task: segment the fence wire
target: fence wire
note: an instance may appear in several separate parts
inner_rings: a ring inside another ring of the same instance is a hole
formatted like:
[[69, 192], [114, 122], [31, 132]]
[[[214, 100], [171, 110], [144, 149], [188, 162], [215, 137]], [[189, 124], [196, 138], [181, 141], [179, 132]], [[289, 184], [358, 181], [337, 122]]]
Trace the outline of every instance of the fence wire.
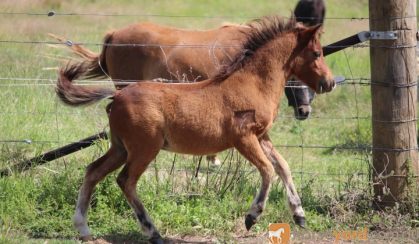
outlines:
[[[136, 47], [159, 48], [191, 48], [218, 49], [237, 48], [242, 46], [236, 45], [226, 45], [202, 44], [198, 45], [194, 44], [155, 44], [133, 43], [106, 43], [84, 42], [73, 42], [69, 40], [65, 42], [49, 41], [42, 41], [20, 40], [0, 40], [0, 43], [5, 44], [18, 44], [41, 45], [60, 45], [71, 46], [75, 45], [96, 46], [101, 46], [124, 47]], [[357, 45], [334, 45], [329, 48], [349, 48], [347, 47], [356, 48], [374, 48], [391, 49], [412, 48], [416, 48], [417, 44], [408, 43], [404, 44], [399, 44], [391, 46], [385, 45], [355, 44]]]
[[[197, 15], [183, 15], [161, 14], [148, 14], [140, 13], [136, 14], [108, 13], [102, 13], [62, 12], [58, 12], [54, 10], [50, 10], [42, 12], [0, 12], [0, 15], [8, 15], [6, 16], [15, 15], [40, 16], [40, 17], [69, 16], [86, 16], [109, 17], [146, 17], [169, 18], [185, 18], [208, 19], [230, 19], [234, 18], [245, 19], [253, 19], [258, 18], [258, 16], [230, 15], [219, 16]], [[373, 21], [394, 20], [399, 20], [415, 18], [417, 17], [414, 15], [410, 16], [392, 16], [386, 19], [380, 18], [358, 17], [325, 17], [321, 19], [328, 20], [337, 20], [352, 21], [359, 20], [357, 21], [369, 20]], [[301, 19], [312, 20], [319, 19], [313, 17], [298, 17]]]

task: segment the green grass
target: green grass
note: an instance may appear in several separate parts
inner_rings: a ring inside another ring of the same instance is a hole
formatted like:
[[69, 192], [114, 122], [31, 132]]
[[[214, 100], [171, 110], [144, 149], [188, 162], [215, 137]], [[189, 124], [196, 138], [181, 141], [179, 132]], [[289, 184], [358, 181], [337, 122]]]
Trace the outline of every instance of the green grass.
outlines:
[[[317, 96], [312, 105], [314, 109], [312, 118], [301, 122], [293, 119], [293, 113], [283, 99], [280, 116], [270, 134], [274, 143], [289, 163], [307, 215], [308, 228], [315, 231], [329, 230], [338, 226], [371, 226], [387, 217], [366, 214], [353, 210], [368, 204], [369, 189], [368, 180], [370, 152], [340, 150], [339, 147], [353, 147], [369, 145], [371, 141], [371, 110], [369, 86], [343, 85], [328, 95]], [[94, 106], [76, 109], [63, 106], [56, 98], [53, 85], [56, 79], [56, 69], [69, 54], [66, 50], [43, 44], [32, 45], [3, 43], [0, 47], [0, 77], [46, 78], [51, 80], [32, 81], [0, 80], [0, 140], [18, 140], [29, 139], [38, 143], [0, 143], [0, 167], [6, 167], [49, 150], [91, 135], [108, 127], [104, 108], [106, 101]], [[189, 235], [214, 236], [222, 242], [234, 240], [234, 236], [244, 234], [243, 218], [260, 184], [259, 176], [253, 168], [235, 153], [225, 152], [220, 157], [227, 160], [221, 168], [211, 167], [203, 160], [198, 179], [194, 177], [197, 158], [177, 156], [174, 174], [169, 175], [174, 155], [162, 152], [140, 181], [137, 188], [140, 196], [162, 234], [169, 236]], [[138, 21], [151, 21], [186, 28], [202, 29], [215, 27], [224, 22], [244, 22], [254, 17], [270, 14], [290, 15], [296, 1], [210, 1], [177, 0], [173, 1], [97, 1], [21, 0], [17, 5], [14, 0], [0, 3], [1, 10], [13, 12], [47, 12], [52, 9], [62, 13], [89, 13], [154, 14], [184, 16], [222, 16], [218, 18], [179, 18], [131, 16], [106, 17], [102, 16], [2, 16], [0, 23], [0, 40], [48, 41], [47, 32], [62, 35], [74, 41], [100, 43], [105, 32]], [[71, 243], [78, 236], [72, 226], [71, 219], [79, 187], [87, 164], [103, 154], [107, 147], [106, 141], [92, 147], [21, 174], [16, 172], [13, 176], [0, 179], [0, 242], [28, 242]], [[98, 185], [89, 215], [89, 224], [95, 236], [128, 239], [143, 238], [128, 206], [115, 182], [115, 173]], [[369, 65], [368, 48], [348, 49], [344, 52], [335, 53], [325, 59], [335, 74], [350, 78], [369, 77]], [[292, 217], [286, 205], [285, 194], [281, 183], [274, 183], [265, 212], [251, 233], [256, 234], [265, 232], [269, 222], [292, 222]], [[323, 45], [368, 29], [368, 21], [355, 21], [332, 19], [326, 21]], [[335, 0], [328, 2], [328, 17], [367, 17], [367, 0], [349, 1]], [[282, 145], [326, 146], [335, 148], [286, 147]], [[351, 206], [348, 196], [357, 196], [357, 203]], [[100, 46], [92, 45], [91, 50], [100, 51]], [[241, 169], [234, 175], [238, 161]], [[409, 223], [407, 218], [398, 224]]]

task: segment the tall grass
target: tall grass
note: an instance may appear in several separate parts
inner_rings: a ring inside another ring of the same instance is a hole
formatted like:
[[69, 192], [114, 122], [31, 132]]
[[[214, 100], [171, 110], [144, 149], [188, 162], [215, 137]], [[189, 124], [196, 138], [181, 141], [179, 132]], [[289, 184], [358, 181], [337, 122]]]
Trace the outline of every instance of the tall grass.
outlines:
[[[369, 215], [356, 215], [356, 206], [368, 208], [370, 151], [339, 150], [342, 147], [355, 147], [369, 145], [371, 140], [370, 105], [370, 87], [355, 85], [342, 85], [329, 95], [317, 96], [312, 105], [314, 109], [312, 118], [302, 122], [294, 120], [292, 111], [283, 100], [280, 115], [271, 132], [271, 137], [278, 149], [289, 162], [307, 214], [308, 228], [314, 230], [330, 229], [338, 225], [373, 225]], [[162, 152], [140, 180], [137, 188], [143, 202], [163, 234], [172, 236], [187, 235], [215, 236], [222, 241], [231, 241], [235, 236], [244, 233], [243, 217], [260, 185], [258, 172], [232, 150], [219, 155], [223, 161], [222, 167], [214, 167], [198, 157], [183, 156]], [[56, 98], [53, 85], [56, 78], [56, 68], [70, 56], [66, 49], [42, 44], [21, 44], [3, 43], [0, 47], [0, 77], [23, 77], [52, 79], [45, 81], [0, 80], [0, 140], [32, 140], [32, 144], [18, 142], [0, 143], [0, 166], [3, 168], [51, 149], [93, 134], [108, 127], [104, 110], [105, 102], [89, 107], [77, 109], [65, 107]], [[219, 1], [133, 1], [129, 0], [111, 1], [95, 1], [23, 0], [17, 2], [7, 0], [0, 3], [1, 10], [13, 12], [47, 12], [53, 9], [58, 13], [106, 13], [127, 14], [132, 16], [43, 16], [21, 15], [2, 16], [0, 23], [0, 40], [39, 41], [48, 40], [47, 33], [62, 35], [74, 41], [100, 43], [105, 31], [139, 21], [151, 21], [186, 28], [202, 29], [215, 27], [224, 22], [244, 22], [255, 17], [270, 14], [290, 15], [296, 1], [268, 1], [258, 2], [245, 0]], [[72, 226], [71, 217], [86, 165], [104, 153], [108, 142], [98, 142], [95, 146], [23, 173], [16, 172], [9, 178], [0, 178], [0, 241], [24, 240], [36, 238], [74, 239], [77, 235]], [[99, 184], [92, 201], [89, 222], [94, 235], [112, 240], [143, 238], [129, 208], [115, 182], [115, 172]], [[369, 77], [368, 49], [349, 49], [326, 58], [335, 75], [348, 77]], [[266, 209], [260, 221], [252, 230], [253, 235], [265, 232], [269, 222], [293, 222], [287, 207], [282, 183], [274, 183]], [[323, 44], [330, 43], [368, 28], [367, 21], [331, 19], [326, 21]], [[366, 0], [349, 1], [335, 0], [328, 2], [328, 17], [364, 17], [368, 14]], [[145, 14], [154, 14], [184, 16], [219, 16], [215, 18], [162, 17], [143, 16]], [[347, 208], [348, 196], [353, 196], [360, 203], [354, 207]], [[352, 220], [339, 218], [346, 214], [356, 218]], [[90, 45], [91, 50], [100, 51], [100, 46]], [[382, 220], [386, 216], [375, 216], [373, 221]], [[325, 146], [319, 148], [308, 146]]]

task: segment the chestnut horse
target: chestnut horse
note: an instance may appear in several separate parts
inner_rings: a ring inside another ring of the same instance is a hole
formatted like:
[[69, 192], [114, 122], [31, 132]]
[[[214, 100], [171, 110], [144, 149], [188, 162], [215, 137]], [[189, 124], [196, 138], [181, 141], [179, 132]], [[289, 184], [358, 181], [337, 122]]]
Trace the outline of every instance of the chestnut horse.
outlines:
[[259, 170], [262, 180], [261, 187], [246, 216], [245, 223], [247, 229], [254, 225], [264, 209], [275, 171], [279, 175], [284, 183], [289, 204], [297, 225], [304, 226], [305, 220], [303, 208], [292, 179], [288, 164], [275, 149], [268, 135], [278, 112], [279, 102], [287, 80], [291, 76], [295, 76], [318, 93], [329, 92], [334, 88], [335, 82], [329, 69], [325, 64], [319, 39], [320, 26], [308, 27], [298, 26], [293, 18], [287, 22], [278, 17], [265, 17], [251, 23], [245, 35], [246, 40], [232, 62], [220, 70], [214, 77], [201, 82], [172, 84], [153, 82], [137, 82], [121, 90], [73, 85], [72, 81], [86, 71], [86, 66], [75, 64], [61, 69], [56, 91], [61, 100], [68, 105], [77, 106], [89, 104], [105, 98], [112, 100], [107, 109], [111, 134], [111, 146], [105, 155], [89, 165], [80, 190], [73, 222], [85, 241], [91, 238], [86, 218], [89, 204], [94, 188], [106, 175], [124, 165], [117, 178], [117, 182], [135, 213], [144, 232], [149, 236], [152, 243], [164, 243], [162, 238], [146, 211], [136, 192], [136, 182], [161, 149], [178, 153], [197, 155], [213, 154], [234, 147]]

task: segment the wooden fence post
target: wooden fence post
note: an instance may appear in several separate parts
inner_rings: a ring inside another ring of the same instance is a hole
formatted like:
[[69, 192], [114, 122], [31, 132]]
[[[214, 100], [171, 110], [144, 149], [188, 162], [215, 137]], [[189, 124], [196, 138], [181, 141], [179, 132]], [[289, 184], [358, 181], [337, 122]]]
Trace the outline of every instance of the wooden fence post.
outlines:
[[416, 0], [369, 0], [370, 31], [395, 31], [397, 35], [397, 40], [370, 40], [372, 111], [373, 153], [373, 178], [375, 199], [376, 206], [393, 206], [396, 202], [403, 201], [408, 193], [408, 182], [413, 180], [414, 184], [418, 184], [418, 178], [409, 179], [406, 175], [419, 175], [419, 168], [417, 142], [416, 113], [417, 97], [416, 56], [415, 48], [416, 44]]

